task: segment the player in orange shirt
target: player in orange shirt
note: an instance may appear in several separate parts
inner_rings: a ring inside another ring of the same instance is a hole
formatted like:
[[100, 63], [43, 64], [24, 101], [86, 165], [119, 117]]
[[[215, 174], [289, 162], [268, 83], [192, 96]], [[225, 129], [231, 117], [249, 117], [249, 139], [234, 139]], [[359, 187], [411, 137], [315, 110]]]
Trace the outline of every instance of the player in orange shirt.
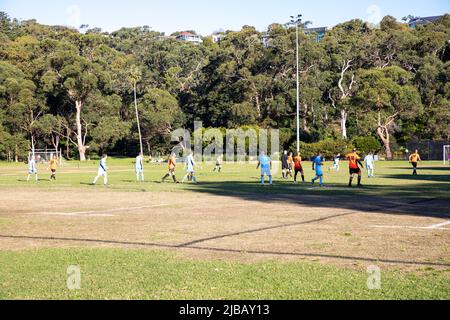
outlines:
[[305, 178], [304, 171], [302, 165], [302, 158], [299, 152], [295, 158], [294, 159], [294, 173], [295, 171], [294, 179], [294, 183], [298, 182], [297, 181], [298, 172], [299, 173], [301, 173], [302, 181], [305, 182]]
[[176, 157], [175, 153], [172, 153], [168, 160], [168, 173], [163, 177], [161, 182], [164, 182], [168, 177], [172, 176], [174, 183], [178, 183], [178, 182], [175, 175], [176, 163]]
[[51, 175], [50, 180], [56, 180], [56, 172], [58, 164], [58, 158], [56, 155], [50, 160], [49, 164], [49, 168], [51, 171]]
[[417, 175], [417, 170], [418, 162], [422, 160], [421, 159], [419, 152], [416, 149], [414, 153], [410, 155], [409, 160], [413, 167], [413, 175]]
[[[346, 158], [349, 162], [350, 176], [349, 183], [349, 187], [352, 187], [352, 184], [355, 173], [356, 174], [358, 175], [358, 186], [361, 187], [362, 174], [362, 170], [361, 169], [363, 166], [361, 159], [356, 152], [358, 150], [354, 149], [352, 153], [346, 155]], [[360, 169], [359, 165], [360, 166], [362, 167]]]

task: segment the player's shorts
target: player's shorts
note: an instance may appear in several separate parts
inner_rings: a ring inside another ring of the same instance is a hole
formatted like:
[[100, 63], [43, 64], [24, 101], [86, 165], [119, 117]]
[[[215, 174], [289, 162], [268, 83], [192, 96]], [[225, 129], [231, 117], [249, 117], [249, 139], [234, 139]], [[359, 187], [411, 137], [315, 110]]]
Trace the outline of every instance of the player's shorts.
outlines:
[[361, 169], [359, 168], [350, 168], [349, 173], [350, 171], [350, 175], [356, 174], [360, 175], [358, 174], [361, 174]]
[[320, 177], [323, 176], [323, 171], [322, 166], [318, 167], [320, 166], [316, 166], [315, 171], [316, 176]]
[[372, 165], [367, 165], [366, 168], [368, 170], [373, 170], [374, 168], [374, 166]]
[[135, 168], [136, 173], [143, 173], [143, 168]]
[[304, 171], [302, 167], [302, 166], [298, 167], [295, 167], [295, 172], [303, 172]]
[[413, 162], [411, 163], [413, 167], [413, 168], [417, 168], [418, 164], [417, 162]]
[[30, 170], [29, 169], [28, 174], [37, 174], [37, 170]]
[[270, 168], [262, 168], [261, 171], [261, 176], [268, 175], [266, 176], [270, 176], [272, 175], [271, 172]]
[[282, 166], [282, 170], [289, 170], [290, 169], [288, 164], [287, 163], [283, 163]]
[[100, 175], [105, 176], [107, 175], [107, 172], [102, 169], [99, 169], [98, 172], [98, 176], [102, 176]]
[[56, 169], [51, 169], [52, 174], [55, 174], [56, 173]]

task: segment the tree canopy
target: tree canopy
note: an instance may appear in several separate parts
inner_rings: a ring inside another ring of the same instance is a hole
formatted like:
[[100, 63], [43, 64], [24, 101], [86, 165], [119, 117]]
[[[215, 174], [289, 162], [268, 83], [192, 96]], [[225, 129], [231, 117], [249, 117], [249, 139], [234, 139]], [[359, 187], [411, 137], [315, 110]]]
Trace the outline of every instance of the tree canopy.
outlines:
[[[83, 32], [66, 27], [41, 25], [34, 20], [19, 21], [2, 12], [0, 16], [0, 158], [21, 159], [31, 147], [50, 147], [64, 149], [67, 157], [85, 159], [87, 155], [108, 152], [134, 156], [139, 149], [134, 108], [134, 84], [136, 80], [137, 100], [144, 140], [149, 150], [166, 150], [171, 132], [181, 126], [193, 131], [194, 121], [202, 121], [204, 127], [231, 128], [246, 126], [283, 129], [285, 147], [289, 147], [295, 139], [296, 83], [295, 28], [273, 23], [264, 34], [249, 25], [238, 31], [227, 31], [219, 43], [207, 39], [198, 45], [180, 41], [144, 26], [136, 28], [124, 28], [108, 34], [95, 27]], [[329, 30], [319, 43], [314, 36], [300, 32], [300, 73], [301, 135], [303, 142], [313, 143], [325, 140], [372, 137], [378, 140], [389, 158], [397, 145], [412, 139], [446, 139], [450, 115], [450, 15], [446, 15], [436, 22], [413, 29], [387, 15], [376, 28], [358, 19], [342, 23]]]

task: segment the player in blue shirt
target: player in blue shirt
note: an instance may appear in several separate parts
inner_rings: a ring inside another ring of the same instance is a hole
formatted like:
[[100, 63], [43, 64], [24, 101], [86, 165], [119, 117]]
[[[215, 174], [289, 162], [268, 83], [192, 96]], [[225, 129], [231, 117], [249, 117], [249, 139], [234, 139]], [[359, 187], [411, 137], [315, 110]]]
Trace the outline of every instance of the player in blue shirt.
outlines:
[[257, 171], [261, 166], [261, 183], [263, 187], [265, 184], [265, 178], [266, 174], [269, 178], [269, 180], [271, 187], [273, 184], [273, 180], [271, 172], [272, 168], [272, 162], [270, 158], [270, 156], [266, 155], [264, 151], [262, 151], [258, 159]]
[[316, 176], [313, 180], [312, 178], [312, 185], [314, 185], [315, 181], [319, 179], [320, 181], [320, 186], [323, 186], [323, 159], [321, 153], [319, 153], [313, 160], [313, 170], [315, 170]]

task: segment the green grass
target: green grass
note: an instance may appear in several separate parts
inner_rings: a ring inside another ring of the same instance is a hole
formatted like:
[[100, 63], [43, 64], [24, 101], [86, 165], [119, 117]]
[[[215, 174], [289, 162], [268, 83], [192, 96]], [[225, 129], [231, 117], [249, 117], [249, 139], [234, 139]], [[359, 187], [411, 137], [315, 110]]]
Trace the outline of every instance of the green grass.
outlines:
[[[68, 250], [45, 249], [19, 252], [0, 252], [0, 299], [191, 299], [352, 299], [450, 299], [448, 271], [423, 270], [420, 275], [406, 274], [394, 271], [382, 272], [382, 281], [381, 290], [368, 290], [367, 283], [368, 275], [365, 270], [357, 271], [321, 265], [317, 263], [293, 262], [288, 263], [272, 262], [262, 262], [250, 264], [216, 261], [195, 261], [183, 259], [169, 253], [159, 251], [137, 250], [76, 249]], [[74, 291], [67, 290], [67, 267], [75, 264], [81, 268], [81, 289]]]
[[[280, 179], [281, 171], [275, 176], [275, 187], [269, 190], [261, 188], [259, 184], [259, 173], [255, 168], [256, 164], [225, 164], [222, 173], [212, 173], [213, 164], [202, 164], [197, 167], [197, 175], [200, 185], [175, 185], [168, 180], [162, 185], [160, 180], [167, 170], [166, 165], [146, 164], [145, 172], [147, 183], [136, 183], [135, 179], [133, 159], [108, 159], [110, 186], [105, 190], [111, 190], [137, 192], [175, 192], [188, 191], [227, 194], [262, 194], [266, 193], [275, 194], [314, 193], [329, 193], [335, 196], [352, 194], [380, 196], [426, 198], [446, 196], [450, 195], [450, 166], [443, 166], [441, 162], [422, 162], [419, 176], [415, 177], [411, 175], [412, 170], [407, 162], [379, 162], [376, 166], [376, 178], [368, 180], [365, 176], [363, 182], [366, 188], [349, 190], [345, 187], [348, 182], [348, 170], [344, 161], [340, 173], [325, 171], [325, 183], [329, 188], [311, 190], [309, 182], [313, 175], [310, 163], [305, 161], [304, 167], [308, 184], [293, 185], [291, 181], [284, 181]], [[39, 164], [38, 168], [41, 180], [38, 184], [33, 181], [26, 183], [26, 164], [10, 164], [0, 163], [0, 189], [13, 187], [52, 190], [77, 189], [90, 191], [94, 188], [99, 191], [104, 190], [101, 178], [96, 187], [89, 186], [97, 172], [98, 161], [89, 161], [84, 163], [76, 162], [67, 162], [59, 171], [57, 183], [49, 181], [49, 174], [45, 165]], [[180, 181], [185, 171], [180, 163], [176, 174]], [[332, 165], [328, 162], [325, 168]]]
[[[247, 264], [232, 262], [186, 260], [166, 251], [133, 250], [79, 249], [43, 249], [34, 251], [0, 251], [0, 299], [222, 299], [450, 299], [449, 271], [436, 271], [431, 268], [417, 272], [385, 271], [382, 275], [382, 290], [373, 291], [366, 288], [367, 274], [365, 270], [354, 270], [301, 261], [289, 263], [273, 262], [262, 262]], [[376, 201], [391, 198], [405, 201], [409, 199], [450, 198], [450, 166], [445, 167], [439, 162], [422, 162], [418, 177], [412, 177], [408, 162], [377, 162], [375, 179], [364, 178], [364, 189], [347, 189], [348, 174], [344, 162], [340, 173], [325, 173], [325, 181], [329, 188], [311, 188], [310, 184], [294, 184], [290, 181], [281, 181], [279, 172], [273, 188], [259, 186], [259, 175], [255, 164], [225, 164], [221, 174], [212, 173], [213, 164], [202, 164], [198, 169], [199, 185], [177, 185], [170, 182], [164, 184], [158, 183], [166, 171], [166, 165], [145, 165], [147, 182], [139, 184], [135, 182], [133, 159], [109, 159], [110, 185], [106, 188], [100, 185], [94, 187], [88, 185], [96, 174], [98, 162], [68, 162], [60, 170], [57, 183], [48, 181], [49, 174], [45, 165], [38, 165], [42, 181], [26, 183], [26, 165], [0, 163], [0, 190], [5, 189], [95, 192], [114, 191], [137, 192], [185, 192], [219, 194], [243, 197], [254, 195], [300, 194], [323, 195], [323, 199], [341, 200], [356, 194], [361, 197], [377, 196]], [[82, 274], [82, 290], [70, 291], [66, 288], [67, 270], [68, 265], [80, 265]], [[304, 163], [306, 175], [309, 182], [313, 174], [309, 163]], [[184, 171], [181, 164], [178, 170], [178, 179], [182, 178]], [[0, 227], [9, 221], [0, 219]], [[352, 233], [342, 235], [352, 239]]]

